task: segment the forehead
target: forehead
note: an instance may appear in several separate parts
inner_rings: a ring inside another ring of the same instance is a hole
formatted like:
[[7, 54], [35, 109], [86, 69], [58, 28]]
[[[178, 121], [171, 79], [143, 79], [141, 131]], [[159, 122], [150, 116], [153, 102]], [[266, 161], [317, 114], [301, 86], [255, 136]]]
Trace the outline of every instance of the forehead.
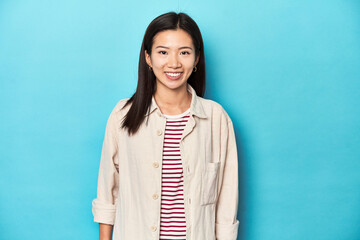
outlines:
[[179, 29], [175, 30], [167, 30], [157, 33], [154, 37], [154, 42], [153, 46], [155, 47], [160, 45], [163, 46], [171, 47], [186, 46], [193, 46], [192, 38], [191, 37], [186, 31]]

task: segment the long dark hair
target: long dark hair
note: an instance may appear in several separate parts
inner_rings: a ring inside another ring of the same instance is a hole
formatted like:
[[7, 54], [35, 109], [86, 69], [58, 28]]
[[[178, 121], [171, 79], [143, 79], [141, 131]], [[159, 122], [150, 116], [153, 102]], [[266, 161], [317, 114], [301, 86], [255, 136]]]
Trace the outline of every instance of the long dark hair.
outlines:
[[197, 71], [192, 73], [186, 82], [193, 87], [197, 95], [203, 97], [205, 90], [206, 75], [205, 70], [204, 48], [201, 33], [196, 23], [191, 17], [184, 13], [168, 12], [157, 17], [150, 23], [146, 30], [141, 47], [140, 53], [138, 73], [138, 80], [136, 92], [127, 101], [123, 108], [132, 102], [130, 109], [124, 117], [121, 128], [127, 128], [129, 135], [135, 134], [144, 120], [146, 114], [150, 109], [153, 94], [155, 93], [156, 87], [156, 77], [153, 72], [149, 69], [145, 59], [145, 49], [150, 56], [151, 54], [154, 36], [161, 31], [181, 29], [185, 31], [191, 36], [195, 50], [195, 58], [200, 55], [197, 67]]

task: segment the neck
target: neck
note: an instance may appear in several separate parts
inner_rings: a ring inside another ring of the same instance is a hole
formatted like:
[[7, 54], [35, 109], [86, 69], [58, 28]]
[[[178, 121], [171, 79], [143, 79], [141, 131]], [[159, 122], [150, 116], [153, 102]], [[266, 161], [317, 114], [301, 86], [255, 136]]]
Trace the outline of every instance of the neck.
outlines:
[[156, 91], [154, 95], [155, 100], [160, 109], [162, 113], [167, 114], [176, 115], [174, 114], [179, 114], [185, 111], [190, 107], [191, 101], [191, 94], [187, 89], [187, 84], [184, 85], [179, 88], [174, 90], [167, 88], [161, 84], [157, 83]]

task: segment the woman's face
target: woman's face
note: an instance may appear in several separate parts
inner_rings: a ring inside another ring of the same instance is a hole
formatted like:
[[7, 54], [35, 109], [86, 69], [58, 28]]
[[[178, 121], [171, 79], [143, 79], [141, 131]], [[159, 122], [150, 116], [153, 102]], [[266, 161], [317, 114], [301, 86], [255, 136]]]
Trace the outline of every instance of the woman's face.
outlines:
[[169, 89], [176, 90], [186, 86], [187, 80], [192, 73], [193, 69], [197, 64], [199, 60], [199, 56], [195, 60], [195, 51], [191, 36], [183, 30], [178, 29], [176, 30], [167, 30], [157, 33], [154, 37], [154, 41], [151, 55], [149, 55], [145, 49], [145, 55], [147, 64], [152, 68], [155, 75], [156, 76], [157, 86], [160, 84]]

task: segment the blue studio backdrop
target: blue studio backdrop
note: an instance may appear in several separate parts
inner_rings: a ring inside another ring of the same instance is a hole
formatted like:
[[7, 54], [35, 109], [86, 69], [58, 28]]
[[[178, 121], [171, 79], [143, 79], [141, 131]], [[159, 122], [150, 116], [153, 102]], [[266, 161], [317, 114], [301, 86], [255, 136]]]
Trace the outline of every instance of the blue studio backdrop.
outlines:
[[239, 206], [238, 217], [240, 224], [238, 239], [245, 240], [360, 240], [360, 2], [356, 0], [312, 0], [296, 1], [274, 0], [225, 0], [221, 1], [205, 0], [120, 1], [70, 0], [59, 1], [49, 0], [0, 0], [0, 7], [0, 220], [0, 240], [29, 240], [98, 239], [98, 224], [93, 222], [91, 202], [96, 196], [97, 178], [101, 149], [107, 118], [118, 100], [133, 95], [137, 82], [137, 70], [141, 41], [147, 26], [153, 18], [168, 11], [185, 12], [197, 22], [203, 35], [207, 67], [207, 87], [205, 97], [219, 102], [229, 114], [234, 123], [239, 155]]

